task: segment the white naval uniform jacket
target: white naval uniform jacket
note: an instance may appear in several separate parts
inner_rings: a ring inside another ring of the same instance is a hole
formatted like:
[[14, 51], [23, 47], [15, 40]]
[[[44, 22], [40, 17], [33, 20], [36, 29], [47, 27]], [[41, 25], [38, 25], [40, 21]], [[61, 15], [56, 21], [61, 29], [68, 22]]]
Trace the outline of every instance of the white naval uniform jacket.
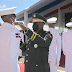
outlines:
[[51, 43], [49, 49], [48, 62], [52, 61], [53, 62], [60, 61], [61, 51], [61, 37], [60, 32], [53, 28], [49, 28], [49, 29], [53, 36], [52, 42]]
[[20, 38], [18, 36], [20, 35], [16, 35], [20, 33], [19, 32], [14, 26], [10, 24], [5, 22], [5, 24], [4, 22], [0, 28], [0, 72], [20, 72], [18, 62], [18, 55], [20, 43]]
[[63, 33], [62, 38], [62, 47], [64, 55], [68, 54], [72, 54], [72, 30], [68, 30], [68, 31]]

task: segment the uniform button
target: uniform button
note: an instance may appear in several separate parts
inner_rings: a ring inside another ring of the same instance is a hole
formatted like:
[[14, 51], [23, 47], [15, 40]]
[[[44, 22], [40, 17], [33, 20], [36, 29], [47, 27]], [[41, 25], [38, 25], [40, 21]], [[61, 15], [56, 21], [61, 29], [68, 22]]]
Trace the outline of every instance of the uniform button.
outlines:
[[36, 67], [38, 66], [37, 64]]
[[28, 54], [25, 55], [28, 56]]
[[30, 48], [26, 49], [29, 50], [29, 49]]
[[25, 61], [28, 62], [28, 60]]
[[37, 48], [39, 46], [36, 44], [34, 44], [34, 48]]

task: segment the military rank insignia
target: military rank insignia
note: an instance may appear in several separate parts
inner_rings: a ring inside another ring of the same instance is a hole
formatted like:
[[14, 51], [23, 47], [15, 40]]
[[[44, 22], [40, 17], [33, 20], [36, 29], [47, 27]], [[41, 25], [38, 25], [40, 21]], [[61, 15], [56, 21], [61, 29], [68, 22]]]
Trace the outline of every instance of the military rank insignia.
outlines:
[[36, 44], [34, 44], [34, 48], [37, 48], [39, 46]]
[[15, 33], [16, 37], [16, 38], [20, 38], [20, 33]]

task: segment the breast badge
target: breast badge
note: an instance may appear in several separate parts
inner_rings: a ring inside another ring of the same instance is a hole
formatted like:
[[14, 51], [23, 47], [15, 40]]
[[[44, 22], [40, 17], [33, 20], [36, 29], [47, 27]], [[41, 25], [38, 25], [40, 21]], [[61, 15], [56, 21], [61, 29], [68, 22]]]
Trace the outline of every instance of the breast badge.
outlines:
[[37, 48], [39, 46], [36, 44], [34, 44], [34, 48]]

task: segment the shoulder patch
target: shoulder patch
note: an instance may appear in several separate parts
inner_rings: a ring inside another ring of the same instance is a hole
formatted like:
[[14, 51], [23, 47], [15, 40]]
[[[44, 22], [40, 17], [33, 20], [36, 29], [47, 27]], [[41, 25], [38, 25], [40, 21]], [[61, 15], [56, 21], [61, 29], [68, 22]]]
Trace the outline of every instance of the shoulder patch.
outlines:
[[16, 38], [20, 38], [20, 33], [15, 33], [16, 37]]
[[52, 34], [48, 33], [48, 36], [52, 38]]

